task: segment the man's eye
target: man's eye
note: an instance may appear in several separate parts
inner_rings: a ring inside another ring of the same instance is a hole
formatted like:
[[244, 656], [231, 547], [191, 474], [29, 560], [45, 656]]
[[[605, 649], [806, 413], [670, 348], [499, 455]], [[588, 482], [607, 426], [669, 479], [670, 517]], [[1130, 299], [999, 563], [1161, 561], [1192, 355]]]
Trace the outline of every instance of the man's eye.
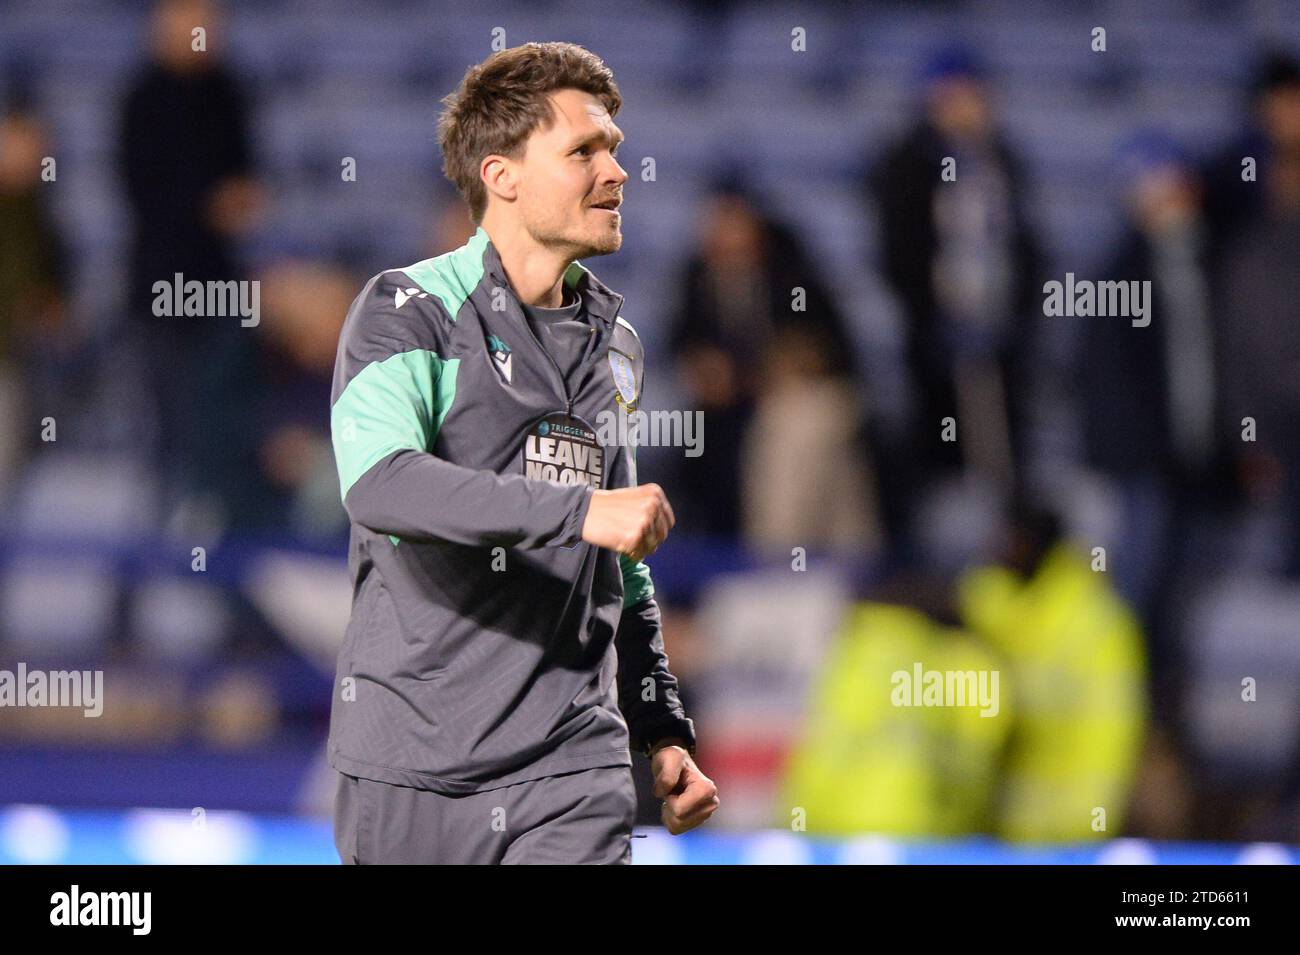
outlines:
[[579, 147], [575, 151], [576, 154], [589, 155], [590, 153], [590, 147], [584, 145]]

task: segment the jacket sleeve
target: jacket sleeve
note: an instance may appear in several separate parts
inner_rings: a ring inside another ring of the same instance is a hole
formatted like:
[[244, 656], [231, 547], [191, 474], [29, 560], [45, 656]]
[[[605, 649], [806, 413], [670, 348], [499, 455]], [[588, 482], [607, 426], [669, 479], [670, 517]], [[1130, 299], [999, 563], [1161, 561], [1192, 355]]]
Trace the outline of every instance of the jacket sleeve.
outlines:
[[686, 717], [677, 692], [678, 682], [670, 671], [663, 640], [660, 611], [654, 597], [646, 597], [633, 605], [625, 605], [616, 636], [618, 695], [620, 708], [628, 725], [631, 748], [642, 753], [659, 740], [672, 736], [683, 738], [688, 750], [694, 753], [696, 742], [693, 721]]
[[380, 276], [367, 286], [351, 309], [340, 340], [331, 413], [331, 432], [343, 503], [351, 520], [377, 533], [414, 540], [440, 539], [473, 546], [567, 546], [579, 542], [592, 491], [585, 485], [570, 485], [460, 466], [431, 453], [439, 428], [455, 400], [458, 361], [441, 354], [436, 340], [416, 341], [428, 334], [429, 314], [425, 311], [422, 325], [411, 320], [417, 303], [404, 304], [408, 311], [399, 314]]
[[[693, 722], [686, 717], [677, 692], [678, 682], [670, 671], [662, 634], [661, 615], [654, 597], [655, 592], [649, 566], [620, 553], [618, 559], [623, 585], [623, 607], [615, 639], [618, 668], [617, 676], [619, 704], [629, 729], [630, 748], [643, 753], [656, 742], [667, 737], [680, 737], [693, 754], [696, 742]], [[641, 375], [637, 391], [644, 394], [644, 350], [637, 335], [634, 348]], [[627, 486], [636, 486], [636, 447], [634, 443], [629, 450], [629, 470]]]

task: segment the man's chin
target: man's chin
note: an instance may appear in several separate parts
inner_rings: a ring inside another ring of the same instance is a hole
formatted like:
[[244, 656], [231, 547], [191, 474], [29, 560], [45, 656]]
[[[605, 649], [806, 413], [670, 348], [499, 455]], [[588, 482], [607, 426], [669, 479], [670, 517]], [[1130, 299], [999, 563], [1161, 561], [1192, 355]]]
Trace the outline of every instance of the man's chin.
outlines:
[[620, 250], [623, 239], [621, 231], [617, 227], [598, 230], [584, 229], [568, 232], [555, 232], [548, 235], [544, 232], [530, 230], [535, 240], [550, 249], [563, 252], [571, 261], [614, 253]]
[[621, 231], [615, 230], [604, 234], [586, 237], [586, 250], [580, 253], [577, 258], [583, 258], [610, 254], [618, 252], [621, 247], [623, 239]]

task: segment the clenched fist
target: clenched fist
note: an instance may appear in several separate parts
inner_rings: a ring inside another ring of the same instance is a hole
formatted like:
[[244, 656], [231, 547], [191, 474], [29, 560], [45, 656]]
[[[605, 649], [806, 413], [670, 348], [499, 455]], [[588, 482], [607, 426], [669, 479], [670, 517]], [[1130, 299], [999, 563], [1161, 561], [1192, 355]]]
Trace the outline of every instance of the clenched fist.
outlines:
[[673, 511], [662, 489], [655, 483], [630, 488], [594, 491], [582, 529], [582, 540], [597, 546], [608, 548], [638, 561], [654, 552], [667, 536], [675, 522]]
[[654, 781], [653, 793], [655, 798], [665, 800], [661, 809], [661, 821], [672, 835], [679, 835], [704, 823], [721, 805], [716, 784], [699, 770], [686, 749], [670, 740], [656, 744], [651, 756], [651, 764]]

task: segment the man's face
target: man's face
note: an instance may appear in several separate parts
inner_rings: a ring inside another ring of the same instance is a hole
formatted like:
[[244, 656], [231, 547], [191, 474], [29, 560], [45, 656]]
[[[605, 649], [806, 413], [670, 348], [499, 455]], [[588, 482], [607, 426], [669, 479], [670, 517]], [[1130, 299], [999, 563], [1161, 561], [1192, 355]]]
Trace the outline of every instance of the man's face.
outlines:
[[523, 157], [517, 163], [517, 207], [523, 225], [538, 244], [564, 251], [571, 259], [616, 252], [622, 246], [621, 216], [616, 208], [604, 209], [597, 205], [615, 206], [622, 201], [622, 187], [629, 177], [614, 158], [623, 135], [598, 99], [589, 93], [567, 88], [551, 95], [555, 119], [550, 128], [534, 130], [527, 142]]
[[987, 133], [991, 125], [991, 111], [983, 84], [973, 77], [959, 76], [940, 80], [934, 83], [929, 92], [930, 111], [933, 120], [940, 130], [950, 135], [965, 137], [979, 137]]
[[1265, 131], [1278, 149], [1288, 153], [1293, 153], [1300, 150], [1300, 85], [1286, 85], [1270, 91], [1264, 98], [1261, 104]]

